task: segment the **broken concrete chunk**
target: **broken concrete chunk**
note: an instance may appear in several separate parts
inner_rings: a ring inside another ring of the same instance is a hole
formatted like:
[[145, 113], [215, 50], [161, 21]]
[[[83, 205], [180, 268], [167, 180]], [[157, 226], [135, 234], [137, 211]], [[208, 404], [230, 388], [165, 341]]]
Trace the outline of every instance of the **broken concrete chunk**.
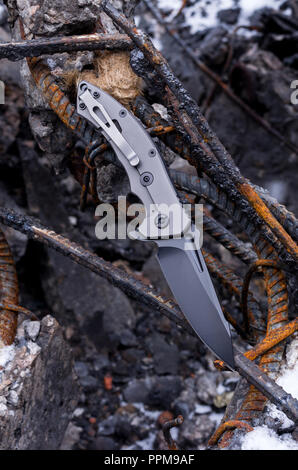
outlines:
[[33, 322], [27, 321], [18, 328], [17, 340], [13, 346], [6, 347], [1, 349], [0, 386], [0, 449], [11, 450], [51, 450], [59, 448], [73, 412], [77, 405], [79, 390], [77, 379], [73, 370], [72, 352], [63, 339], [62, 329], [54, 318], [48, 315], [40, 322]]

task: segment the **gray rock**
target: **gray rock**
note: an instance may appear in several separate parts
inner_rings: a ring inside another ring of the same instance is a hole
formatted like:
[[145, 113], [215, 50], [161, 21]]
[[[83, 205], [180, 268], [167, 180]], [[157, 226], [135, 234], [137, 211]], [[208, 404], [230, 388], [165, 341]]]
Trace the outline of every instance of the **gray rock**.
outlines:
[[216, 374], [211, 372], [206, 372], [206, 373], [198, 378], [196, 383], [197, 391], [197, 398], [203, 403], [210, 405], [212, 405], [214, 400], [217, 395], [217, 393]]
[[37, 338], [40, 332], [40, 329], [41, 325], [39, 321], [26, 321], [25, 328], [25, 332], [28, 338], [32, 340], [32, 341], [36, 341]]
[[101, 450], [108, 451], [115, 450], [119, 449], [119, 446], [116, 441], [109, 437], [105, 436], [98, 436], [92, 444], [92, 450]]
[[6, 23], [8, 18], [8, 13], [6, 5], [0, 4], [0, 24], [1, 26], [5, 24]]
[[62, 330], [54, 318], [48, 315], [40, 323], [41, 329], [36, 343], [26, 340], [23, 334], [25, 328], [19, 328], [18, 336], [19, 340], [23, 336], [23, 340], [15, 346], [14, 355], [6, 365], [0, 376], [0, 392], [1, 402], [0, 425], [0, 449], [7, 450], [53, 450], [59, 448], [69, 422], [78, 400], [79, 392], [78, 382], [73, 371], [73, 364], [71, 351], [63, 338]]
[[208, 416], [202, 415], [194, 420], [190, 421], [186, 419], [183, 424], [179, 430], [179, 443], [182, 448], [188, 446], [186, 447], [196, 448], [198, 445], [206, 443], [210, 437], [216, 426], [215, 422], [211, 420]]
[[181, 378], [177, 376], [166, 376], [162, 377], [156, 377], [153, 379], [151, 389], [148, 398], [148, 404], [152, 406], [156, 406], [160, 408], [166, 409], [170, 409], [174, 400], [178, 397], [181, 391], [182, 386], [181, 382]]
[[228, 9], [224, 9], [219, 11], [217, 15], [220, 21], [227, 24], [232, 25], [233, 25], [236, 23], [237, 23], [241, 10], [240, 8], [232, 8]]
[[97, 358], [94, 361], [93, 366], [94, 370], [98, 372], [107, 367], [110, 365], [110, 362], [107, 356], [108, 355], [101, 354], [95, 357]]
[[72, 450], [75, 444], [79, 443], [81, 432], [82, 434], [83, 429], [72, 422], [70, 422], [66, 430], [61, 446], [60, 445], [60, 450]]
[[85, 392], [95, 392], [99, 387], [99, 383], [97, 379], [92, 376], [88, 375], [80, 378], [80, 383], [82, 387]]
[[100, 2], [97, 0], [90, 2], [85, 1], [83, 6], [81, 0], [64, 0], [62, 9], [60, 0], [40, 0], [37, 6], [34, 0], [17, 0], [18, 9], [20, 13], [24, 23], [26, 31], [38, 36], [51, 36], [58, 33], [65, 34], [73, 34], [78, 33], [83, 30], [91, 32], [92, 27], [94, 26], [99, 12], [99, 6]]
[[114, 434], [116, 430], [117, 422], [117, 418], [115, 415], [111, 415], [106, 419], [99, 423], [98, 428], [98, 433], [105, 436], [110, 436]]
[[74, 366], [76, 374], [77, 374], [79, 378], [81, 378], [86, 377], [89, 373], [89, 369], [86, 363], [85, 362], [77, 361], [76, 361]]
[[126, 402], [133, 403], [147, 403], [149, 395], [151, 382], [149, 379], [133, 379], [127, 386], [124, 390], [123, 393], [124, 398]]
[[175, 344], [168, 344], [162, 335], [155, 333], [145, 341], [150, 351], [153, 356], [154, 362], [154, 367], [158, 375], [168, 374], [172, 374], [174, 375], [178, 373], [180, 359], [179, 350]]
[[137, 346], [138, 342], [138, 341], [135, 335], [129, 330], [124, 330], [121, 335], [120, 338], [120, 342], [123, 346], [128, 347]]

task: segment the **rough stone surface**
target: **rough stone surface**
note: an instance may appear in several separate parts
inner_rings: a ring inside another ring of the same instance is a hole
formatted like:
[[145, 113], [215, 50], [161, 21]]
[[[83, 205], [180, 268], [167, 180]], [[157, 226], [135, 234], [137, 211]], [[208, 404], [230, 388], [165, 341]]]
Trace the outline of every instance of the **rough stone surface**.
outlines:
[[[55, 449], [59, 447], [72, 414], [77, 402], [79, 389], [73, 369], [72, 354], [70, 349], [63, 339], [62, 330], [54, 318], [48, 315], [40, 322], [28, 322], [19, 326], [14, 351], [11, 359], [0, 373], [0, 449], [11, 450], [46, 450]], [[34, 331], [35, 342], [26, 338], [25, 331]], [[39, 323], [40, 331], [38, 335], [37, 323]]]

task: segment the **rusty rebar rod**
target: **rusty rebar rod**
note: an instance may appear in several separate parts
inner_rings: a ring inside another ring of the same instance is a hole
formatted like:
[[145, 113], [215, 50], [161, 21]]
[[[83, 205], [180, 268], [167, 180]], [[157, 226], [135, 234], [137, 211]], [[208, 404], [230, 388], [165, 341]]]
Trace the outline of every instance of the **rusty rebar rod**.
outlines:
[[164, 314], [178, 325], [185, 328], [190, 334], [194, 335], [193, 331], [181, 313], [178, 306], [175, 302], [163, 299], [161, 296], [154, 292], [147, 286], [136, 279], [124, 271], [115, 267], [113, 264], [106, 261], [79, 245], [41, 225], [40, 222], [30, 217], [19, 214], [10, 209], [0, 208], [0, 221], [4, 224], [9, 226], [25, 234], [30, 238], [36, 241], [40, 242], [53, 249], [106, 279], [121, 290], [130, 297]]
[[165, 440], [168, 446], [169, 450], [178, 450], [177, 444], [176, 443], [173, 439], [171, 435], [171, 429], [179, 426], [183, 423], [184, 419], [182, 415], [179, 415], [178, 417], [172, 420], [170, 420], [166, 422], [162, 425], [162, 429], [164, 437]]
[[265, 268], [271, 268], [279, 270], [280, 269], [284, 269], [283, 265], [273, 260], [262, 259], [258, 259], [252, 263], [245, 275], [242, 287], [241, 298], [241, 307], [243, 315], [244, 320], [244, 324], [246, 333], [248, 333], [250, 326], [248, 320], [248, 302], [249, 288], [251, 280], [253, 275], [260, 267]]
[[157, 21], [164, 27], [167, 32], [180, 46], [183, 50], [191, 59], [196, 66], [221, 88], [228, 97], [240, 107], [253, 119], [267, 131], [285, 145], [288, 149], [297, 154], [297, 149], [294, 144], [285, 139], [281, 133], [271, 126], [269, 122], [264, 119], [238, 96], [233, 91], [227, 84], [222, 81], [221, 77], [214, 72], [196, 56], [194, 52], [166, 21], [165, 21], [157, 7], [152, 5], [150, 0], [143, 0], [143, 1], [148, 9]]
[[68, 36], [53, 38], [47, 38], [27, 40], [18, 42], [0, 43], [0, 59], [6, 58], [12, 61], [19, 61], [26, 57], [37, 57], [41, 55], [49, 55], [58, 53], [80, 51], [107, 50], [128, 50], [132, 48], [132, 42], [127, 35], [121, 34], [113, 34], [95, 33], [93, 34], [74, 36]]
[[253, 385], [265, 396], [290, 418], [290, 419], [296, 423], [298, 422], [298, 400], [295, 399], [281, 387], [277, 384], [255, 364], [244, 356], [243, 354], [236, 350], [235, 353], [235, 361], [236, 369], [249, 383]]

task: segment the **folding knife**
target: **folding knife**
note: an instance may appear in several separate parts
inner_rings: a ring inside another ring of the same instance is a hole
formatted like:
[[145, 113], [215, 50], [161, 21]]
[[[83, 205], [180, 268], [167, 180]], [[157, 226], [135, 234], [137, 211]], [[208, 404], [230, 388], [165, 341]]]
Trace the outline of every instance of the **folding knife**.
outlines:
[[[233, 350], [229, 325], [225, 319], [201, 252], [198, 246], [199, 232], [192, 222], [189, 215], [180, 202], [157, 148], [140, 121], [117, 101], [101, 89], [83, 80], [78, 86], [77, 101], [77, 113], [100, 131], [110, 144], [128, 176], [132, 192], [136, 194], [144, 205], [146, 215], [138, 230], [138, 238], [153, 241], [159, 246], [158, 259], [166, 280], [184, 315], [201, 340], [212, 350], [215, 355], [226, 363], [229, 368], [235, 369]], [[174, 208], [173, 212], [165, 209], [170, 207]]]

